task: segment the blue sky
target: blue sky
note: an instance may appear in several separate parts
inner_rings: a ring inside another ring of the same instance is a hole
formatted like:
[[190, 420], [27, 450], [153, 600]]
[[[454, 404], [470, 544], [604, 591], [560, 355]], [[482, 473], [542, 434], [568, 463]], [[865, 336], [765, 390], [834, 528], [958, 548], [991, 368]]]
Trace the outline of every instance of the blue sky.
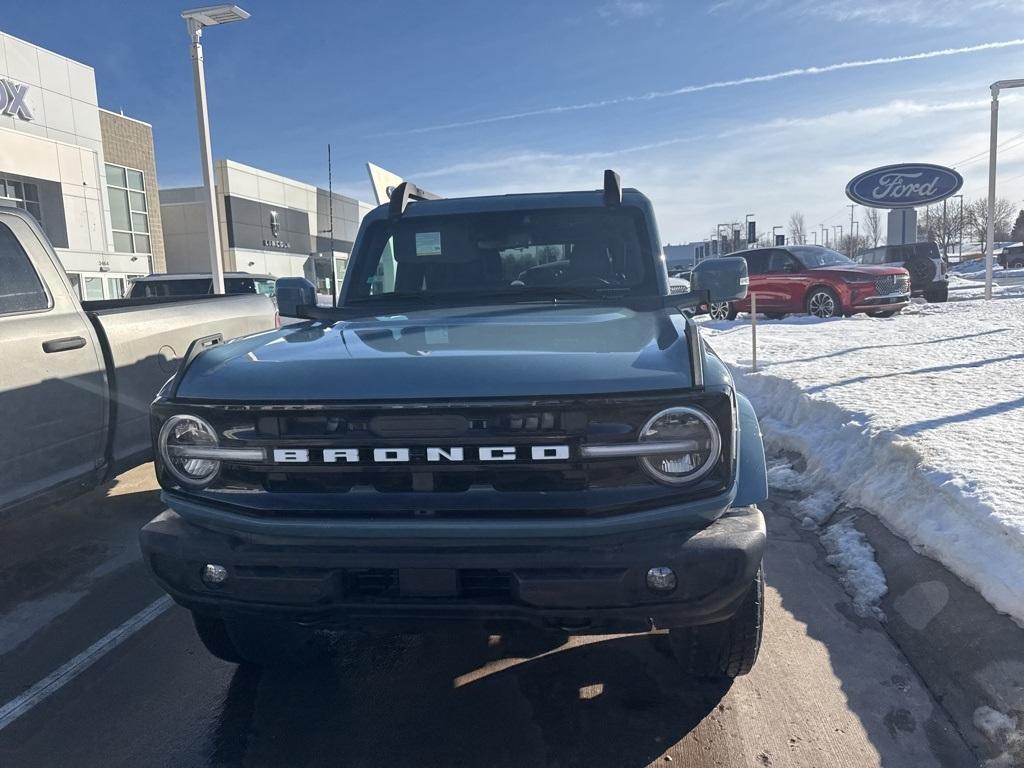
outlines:
[[[333, 146], [335, 188], [370, 200], [363, 163], [373, 161], [446, 195], [596, 187], [606, 166], [654, 199], [666, 242], [705, 238], [715, 225], [755, 213], [761, 229], [784, 224], [793, 210], [803, 211], [809, 226], [849, 222], [843, 186], [854, 174], [876, 165], [904, 161], [955, 163], [986, 151], [989, 82], [1024, 75], [1024, 10], [1020, 0], [592, 0], [305, 2], [241, 0], [252, 19], [206, 32], [206, 60], [215, 155], [326, 186], [326, 143]], [[199, 182], [190, 64], [181, 1], [7, 3], [0, 23], [4, 31], [95, 67], [101, 105], [153, 123], [161, 187]], [[1001, 196], [1024, 204], [1024, 140], [1024, 96], [1006, 93], [1001, 118]], [[986, 166], [983, 158], [960, 166], [968, 195], [984, 194]], [[807, 73], [808, 68], [896, 58], [893, 62]], [[910, 60], [906, 56], [1002, 43], [1014, 44]]]

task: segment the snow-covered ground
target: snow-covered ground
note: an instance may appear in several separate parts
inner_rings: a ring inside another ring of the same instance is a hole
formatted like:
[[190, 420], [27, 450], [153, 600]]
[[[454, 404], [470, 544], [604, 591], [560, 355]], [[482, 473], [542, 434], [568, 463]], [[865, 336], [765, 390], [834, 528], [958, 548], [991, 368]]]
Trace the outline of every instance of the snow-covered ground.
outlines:
[[[750, 373], [750, 324], [703, 321], [705, 337], [734, 370], [739, 388], [754, 401], [768, 442], [777, 449], [797, 451], [807, 459], [806, 483], [844, 503], [869, 510], [920, 551], [940, 561], [976, 589], [995, 607], [1024, 625], [1024, 289], [1001, 287], [997, 300], [986, 302], [973, 298], [942, 304], [915, 303], [895, 318], [879, 319], [862, 316], [833, 320], [799, 317], [758, 323], [758, 373]], [[795, 481], [780, 467], [773, 469], [775, 487]], [[849, 532], [835, 531], [833, 545], [856, 544]], [[817, 524], [811, 508], [805, 516]]]

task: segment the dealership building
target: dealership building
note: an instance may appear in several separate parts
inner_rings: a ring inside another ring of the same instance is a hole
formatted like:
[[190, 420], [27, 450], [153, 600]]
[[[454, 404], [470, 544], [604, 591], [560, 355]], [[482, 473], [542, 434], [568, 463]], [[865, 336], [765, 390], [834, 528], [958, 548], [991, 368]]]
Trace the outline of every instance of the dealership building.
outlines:
[[118, 298], [124, 294], [129, 277], [165, 270], [165, 264], [152, 130], [149, 124], [99, 108], [94, 70], [90, 67], [0, 32], [0, 204], [13, 205], [33, 213], [47, 233], [72, 281], [84, 299]]
[[[360, 221], [375, 206], [358, 200], [230, 160], [218, 160], [213, 164], [223, 265], [225, 272], [236, 271], [271, 275], [275, 277], [304, 276], [316, 284], [319, 293], [329, 295], [332, 277], [341, 285]], [[209, 235], [201, 187], [160, 189], [160, 200], [168, 272], [209, 272]]]

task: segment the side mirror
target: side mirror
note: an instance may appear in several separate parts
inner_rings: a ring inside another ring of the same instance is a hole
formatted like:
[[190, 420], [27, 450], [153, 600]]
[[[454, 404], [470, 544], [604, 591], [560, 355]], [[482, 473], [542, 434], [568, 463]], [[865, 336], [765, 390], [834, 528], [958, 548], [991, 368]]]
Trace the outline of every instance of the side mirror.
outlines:
[[286, 277], [277, 279], [275, 284], [276, 296], [279, 314], [288, 317], [299, 317], [298, 310], [299, 306], [315, 306], [317, 302], [316, 289], [313, 283], [302, 277]]
[[709, 302], [718, 302], [738, 300], [746, 297], [749, 285], [748, 266], [746, 260], [740, 257], [723, 257], [704, 260], [693, 269], [691, 279], [691, 290], [695, 292], [708, 291]]

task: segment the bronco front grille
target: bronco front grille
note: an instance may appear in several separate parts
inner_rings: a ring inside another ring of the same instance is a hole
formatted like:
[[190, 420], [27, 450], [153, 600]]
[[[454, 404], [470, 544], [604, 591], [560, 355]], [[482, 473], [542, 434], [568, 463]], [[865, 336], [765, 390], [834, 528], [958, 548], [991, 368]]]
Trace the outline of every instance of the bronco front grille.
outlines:
[[[729, 392], [696, 392], [692, 390], [590, 397], [548, 397], [529, 400], [311, 405], [154, 405], [167, 416], [187, 409], [204, 418], [217, 430], [224, 448], [263, 448], [267, 458], [261, 462], [224, 459], [214, 483], [200, 490], [178, 488], [164, 472], [159, 474], [164, 487], [261, 516], [319, 516], [372, 518], [571, 517], [612, 515], [722, 493], [732, 483], [735, 457], [731, 440], [733, 401]], [[706, 411], [718, 425], [723, 438], [721, 460], [714, 470], [688, 487], [665, 486], [652, 479], [635, 456], [603, 457], [583, 456], [582, 445], [636, 444], [640, 431], [654, 413], [679, 404], [692, 404]], [[510, 460], [481, 461], [480, 446], [508, 446]], [[451, 445], [463, 448], [458, 461], [430, 461], [428, 450], [451, 450]], [[334, 451], [355, 450], [356, 460], [328, 462], [324, 454], [327, 447]], [[375, 463], [374, 451], [402, 451], [402, 463]], [[546, 447], [559, 447], [559, 454], [537, 461], [532, 452]], [[290, 450], [303, 455], [301, 462], [292, 463], [276, 454]]]
[[888, 295], [896, 293], [902, 294], [910, 292], [910, 281], [909, 277], [900, 275], [888, 275], [876, 279], [875, 284], [876, 292], [880, 295]]

